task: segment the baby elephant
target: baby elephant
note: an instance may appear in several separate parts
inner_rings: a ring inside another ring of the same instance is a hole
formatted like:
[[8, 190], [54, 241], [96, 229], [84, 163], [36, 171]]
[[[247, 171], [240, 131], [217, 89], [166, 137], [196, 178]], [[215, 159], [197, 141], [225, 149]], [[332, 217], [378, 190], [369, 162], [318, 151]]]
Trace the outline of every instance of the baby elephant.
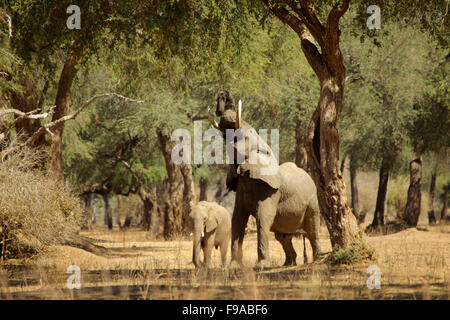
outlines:
[[194, 229], [193, 240], [193, 262], [197, 269], [203, 265], [200, 261], [200, 248], [203, 248], [204, 262], [205, 267], [209, 267], [211, 263], [211, 254], [213, 246], [217, 249], [220, 245], [221, 258], [223, 267], [226, 263], [226, 256], [228, 248], [230, 244], [231, 232], [231, 216], [227, 209], [214, 202], [201, 201], [194, 205], [191, 202], [191, 209], [190, 216], [193, 220]]

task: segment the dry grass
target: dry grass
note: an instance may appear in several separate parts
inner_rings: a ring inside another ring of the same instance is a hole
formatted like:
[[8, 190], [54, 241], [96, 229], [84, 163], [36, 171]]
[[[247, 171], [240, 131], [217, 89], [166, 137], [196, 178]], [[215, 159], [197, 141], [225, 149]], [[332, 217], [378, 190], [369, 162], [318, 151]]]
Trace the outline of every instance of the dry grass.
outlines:
[[[298, 255], [297, 262], [301, 264], [296, 267], [280, 267], [285, 258], [281, 247], [272, 237], [271, 248], [272, 268], [257, 272], [250, 268], [237, 271], [218, 267], [220, 259], [218, 250], [213, 251], [214, 268], [208, 271], [196, 272], [191, 262], [192, 246], [189, 240], [181, 240], [169, 242], [147, 240], [143, 231], [134, 230], [109, 232], [100, 228], [85, 234], [111, 250], [107, 256], [97, 256], [79, 249], [63, 246], [53, 246], [47, 254], [26, 262], [26, 268], [23, 260], [12, 260], [0, 270], [0, 298], [89, 299], [448, 299], [450, 291], [449, 267], [450, 261], [450, 225], [427, 227], [428, 231], [410, 229], [391, 235], [366, 238], [367, 242], [376, 249], [378, 261], [344, 266], [329, 266], [325, 264], [312, 264], [302, 265], [302, 241], [295, 238], [294, 243]], [[66, 289], [67, 267], [72, 264], [78, 265], [82, 271], [82, 287], [79, 291]], [[366, 285], [368, 264], [377, 264], [381, 270], [381, 290], [369, 290]], [[249, 233], [244, 242], [245, 262], [247, 266], [253, 266], [257, 259], [255, 234]], [[321, 243], [325, 252], [331, 250], [326, 229], [321, 229]], [[310, 256], [312, 252], [308, 242], [307, 249]]]
[[54, 180], [50, 175], [46, 175], [34, 167], [39, 161], [39, 154], [23, 148], [21, 151], [10, 155], [6, 160], [0, 163], [0, 242], [6, 242], [6, 256], [8, 257], [38, 252], [42, 250], [48, 245], [63, 243], [67, 237], [68, 233], [75, 229], [77, 220], [82, 211], [80, 200], [63, 185]]

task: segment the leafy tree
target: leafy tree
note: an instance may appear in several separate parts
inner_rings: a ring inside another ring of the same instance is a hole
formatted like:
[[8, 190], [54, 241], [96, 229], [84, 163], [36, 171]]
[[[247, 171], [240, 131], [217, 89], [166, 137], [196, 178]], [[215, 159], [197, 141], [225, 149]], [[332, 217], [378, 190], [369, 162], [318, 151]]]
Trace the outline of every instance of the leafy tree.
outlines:
[[389, 24], [386, 28], [390, 32], [385, 32], [377, 37], [376, 44], [368, 41], [360, 41], [349, 35], [345, 37], [350, 41], [343, 41], [346, 51], [348, 92], [344, 101], [345, 106], [342, 124], [343, 133], [342, 140], [344, 152], [350, 156], [350, 171], [354, 172], [357, 168], [380, 169], [380, 175], [376, 206], [372, 226], [384, 225], [385, 219], [384, 209], [386, 202], [387, 188], [389, 176], [402, 168], [406, 158], [410, 156], [410, 149], [411, 141], [409, 133], [409, 129], [420, 116], [414, 108], [414, 103], [421, 95], [426, 86], [427, 77], [434, 65], [428, 55], [440, 56], [441, 52], [436, 50], [432, 41], [426, 41], [426, 35], [414, 28], [397, 24]]
[[[432, 71], [427, 73], [428, 79], [428, 87], [424, 94], [415, 104], [414, 108], [417, 114], [410, 126], [408, 127], [414, 150], [414, 156], [410, 164], [410, 183], [405, 211], [401, 218], [410, 226], [416, 226], [421, 212], [422, 162], [423, 155], [427, 153], [441, 154], [447, 151], [450, 146], [450, 136], [448, 132], [449, 122], [449, 114], [450, 96], [448, 87], [449, 77], [449, 56], [439, 60], [440, 56], [432, 52], [427, 59], [440, 62]], [[436, 222], [432, 205], [436, 180], [436, 165], [430, 183], [430, 200], [431, 206], [428, 214], [430, 223]]]
[[[195, 45], [202, 45], [199, 49], [214, 45], [225, 20], [235, 18], [236, 13], [227, 2], [219, 1], [185, 1], [181, 2], [167, 1], [146, 2], [132, 1], [111, 3], [110, 1], [77, 1], [81, 14], [81, 28], [72, 30], [66, 29], [67, 9], [71, 3], [67, 1], [55, 1], [37, 2], [27, 0], [5, 1], [0, 3], [11, 15], [16, 26], [12, 49], [30, 65], [40, 65], [50, 80], [60, 70], [59, 79], [55, 89], [55, 105], [52, 121], [60, 119], [69, 112], [72, 85], [78, 71], [92, 56], [97, 54], [102, 46], [111, 49], [121, 41], [129, 45], [135, 43], [136, 36], [151, 44], [159, 54], [164, 55], [174, 52], [182, 56], [189, 57]], [[64, 123], [60, 123], [54, 130], [53, 135], [37, 141], [38, 145], [47, 145], [49, 149], [47, 163], [49, 169], [62, 179], [62, 140]], [[19, 104], [18, 108], [25, 108]]]
[[[345, 72], [344, 59], [340, 49], [340, 37], [339, 22], [350, 6], [350, 0], [335, 1], [331, 4], [325, 1], [300, 0], [296, 1], [279, 1], [261, 0], [258, 4], [262, 2], [269, 11], [293, 30], [299, 36], [303, 53], [314, 71], [320, 83], [320, 95], [316, 110], [313, 115], [310, 123], [307, 148], [308, 152], [308, 161], [311, 173], [317, 187], [320, 208], [328, 228], [333, 247], [347, 247], [360, 240], [360, 233], [355, 220], [348, 205], [344, 190], [345, 186], [338, 163], [339, 157], [339, 139], [337, 129], [338, 121], [341, 115], [345, 80]], [[445, 7], [443, 0], [437, 3], [421, 5], [416, 1], [411, 5], [411, 1], [390, 2], [382, 1], [383, 16], [386, 20], [404, 15], [407, 6], [420, 6], [421, 12], [408, 10], [411, 20], [416, 20], [418, 14], [431, 18], [436, 10], [441, 10]], [[443, 28], [435, 24], [425, 24], [432, 19], [422, 19], [421, 23], [430, 27], [440, 35], [448, 32], [448, 26]], [[351, 5], [365, 10], [361, 12], [360, 17], [369, 5], [367, 1], [359, 1]]]

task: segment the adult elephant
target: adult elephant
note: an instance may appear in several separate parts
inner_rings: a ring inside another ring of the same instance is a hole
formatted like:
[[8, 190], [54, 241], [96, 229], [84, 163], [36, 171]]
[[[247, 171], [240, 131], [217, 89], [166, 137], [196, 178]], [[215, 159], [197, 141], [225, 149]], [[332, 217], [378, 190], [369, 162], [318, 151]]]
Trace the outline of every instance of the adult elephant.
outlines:
[[[221, 131], [225, 139], [227, 129], [240, 129], [244, 134], [234, 140], [231, 147], [234, 153], [234, 159], [239, 159], [240, 150], [250, 150], [242, 162], [235, 161], [229, 165], [227, 176], [227, 188], [236, 191], [235, 205], [232, 220], [231, 252], [233, 260], [242, 265], [243, 254], [242, 248], [245, 231], [249, 216], [253, 215], [256, 219], [257, 227], [258, 261], [257, 266], [262, 267], [267, 266], [269, 262], [269, 239], [270, 231], [274, 232], [277, 240], [281, 243], [286, 256], [285, 265], [296, 265], [296, 253], [292, 244], [292, 238], [299, 233], [304, 233], [311, 243], [314, 260], [320, 255], [319, 232], [319, 210], [315, 185], [312, 179], [303, 169], [299, 168], [292, 162], [288, 162], [278, 165], [271, 149], [248, 123], [242, 120], [240, 106], [236, 112], [233, 98], [229, 92], [225, 91], [219, 93], [217, 102], [216, 115], [220, 117], [219, 125], [209, 113], [209, 119], [215, 128]], [[241, 139], [245, 140], [246, 149], [239, 149], [237, 142]], [[253, 156], [257, 161], [250, 161]]]

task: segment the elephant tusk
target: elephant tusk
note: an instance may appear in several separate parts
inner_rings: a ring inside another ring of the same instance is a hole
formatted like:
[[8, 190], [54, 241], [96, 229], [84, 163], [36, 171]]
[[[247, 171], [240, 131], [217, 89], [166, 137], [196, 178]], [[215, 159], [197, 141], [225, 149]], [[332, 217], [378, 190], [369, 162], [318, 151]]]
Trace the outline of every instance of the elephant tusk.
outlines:
[[238, 103], [238, 108], [236, 112], [236, 119], [235, 126], [236, 130], [240, 128], [241, 124], [241, 118], [242, 106], [242, 102], [240, 99]]
[[208, 119], [214, 128], [222, 132], [219, 127], [217, 123], [214, 118], [214, 117], [211, 113], [209, 106], [208, 108], [208, 113], [207, 115]]

